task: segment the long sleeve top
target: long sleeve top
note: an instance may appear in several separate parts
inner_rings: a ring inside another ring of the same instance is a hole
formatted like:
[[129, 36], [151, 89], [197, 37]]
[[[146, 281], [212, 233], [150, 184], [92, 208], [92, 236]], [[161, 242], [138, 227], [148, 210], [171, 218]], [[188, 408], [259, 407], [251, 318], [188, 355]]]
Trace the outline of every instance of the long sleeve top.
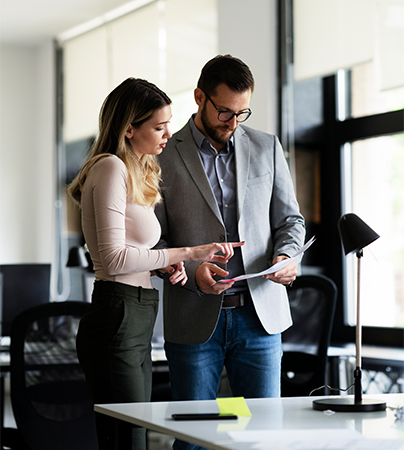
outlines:
[[84, 235], [94, 266], [96, 280], [113, 281], [131, 285], [152, 288], [150, 270], [167, 267], [169, 263], [169, 258], [167, 249], [157, 250], [150, 249], [159, 241], [161, 229], [152, 207], [142, 206], [128, 200], [128, 175], [126, 167], [122, 160], [114, 155], [100, 159], [91, 169], [84, 184], [82, 195], [82, 226]]

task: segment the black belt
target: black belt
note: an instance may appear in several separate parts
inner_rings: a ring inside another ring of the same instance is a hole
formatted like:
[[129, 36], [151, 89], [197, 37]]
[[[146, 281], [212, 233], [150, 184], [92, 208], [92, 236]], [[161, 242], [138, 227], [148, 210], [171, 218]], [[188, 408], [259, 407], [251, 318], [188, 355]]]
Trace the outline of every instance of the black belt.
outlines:
[[251, 296], [248, 290], [244, 292], [236, 293], [232, 294], [224, 295], [222, 303], [222, 308], [226, 309], [229, 308], [235, 308], [243, 306], [245, 306], [251, 303]]

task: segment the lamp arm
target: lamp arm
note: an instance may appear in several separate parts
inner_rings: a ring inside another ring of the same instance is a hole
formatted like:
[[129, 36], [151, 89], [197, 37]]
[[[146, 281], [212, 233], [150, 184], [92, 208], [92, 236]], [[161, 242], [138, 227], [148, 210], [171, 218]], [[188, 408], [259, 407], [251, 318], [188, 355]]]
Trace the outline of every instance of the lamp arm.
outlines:
[[361, 375], [362, 359], [361, 353], [362, 345], [362, 329], [360, 309], [361, 279], [361, 259], [363, 256], [363, 249], [361, 249], [356, 252], [357, 260], [357, 287], [356, 310], [356, 368], [354, 373], [355, 385], [355, 403], [361, 402], [362, 398], [362, 386], [361, 382], [362, 374]]

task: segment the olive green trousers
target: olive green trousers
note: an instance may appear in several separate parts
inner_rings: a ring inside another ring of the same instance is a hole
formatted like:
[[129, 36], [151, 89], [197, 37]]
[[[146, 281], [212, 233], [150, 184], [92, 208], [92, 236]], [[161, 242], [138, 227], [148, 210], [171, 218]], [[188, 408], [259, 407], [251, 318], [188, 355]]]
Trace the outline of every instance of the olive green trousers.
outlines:
[[[152, 383], [151, 340], [158, 309], [158, 292], [153, 289], [146, 289], [109, 281], [95, 281], [91, 304], [86, 314], [81, 319], [77, 336], [77, 352], [94, 404], [138, 402], [150, 402]], [[139, 427], [125, 425], [114, 419], [101, 414], [96, 414], [96, 422], [99, 450], [146, 450], [146, 430]]]

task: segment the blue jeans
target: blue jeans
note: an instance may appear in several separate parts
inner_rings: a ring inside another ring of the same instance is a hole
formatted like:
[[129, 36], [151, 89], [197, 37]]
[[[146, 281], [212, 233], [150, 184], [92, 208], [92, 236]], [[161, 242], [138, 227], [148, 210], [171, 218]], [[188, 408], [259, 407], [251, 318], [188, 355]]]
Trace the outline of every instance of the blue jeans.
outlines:
[[[208, 342], [197, 345], [175, 344], [168, 342], [164, 343], [169, 366], [173, 400], [204, 400], [217, 398], [222, 371], [225, 366], [233, 397], [249, 398], [280, 397], [280, 370], [282, 353], [281, 334], [268, 335], [262, 326], [258, 318], [253, 305], [230, 309], [222, 309], [216, 329]], [[181, 450], [197, 449], [198, 447], [176, 440], [174, 444], [174, 449]]]

